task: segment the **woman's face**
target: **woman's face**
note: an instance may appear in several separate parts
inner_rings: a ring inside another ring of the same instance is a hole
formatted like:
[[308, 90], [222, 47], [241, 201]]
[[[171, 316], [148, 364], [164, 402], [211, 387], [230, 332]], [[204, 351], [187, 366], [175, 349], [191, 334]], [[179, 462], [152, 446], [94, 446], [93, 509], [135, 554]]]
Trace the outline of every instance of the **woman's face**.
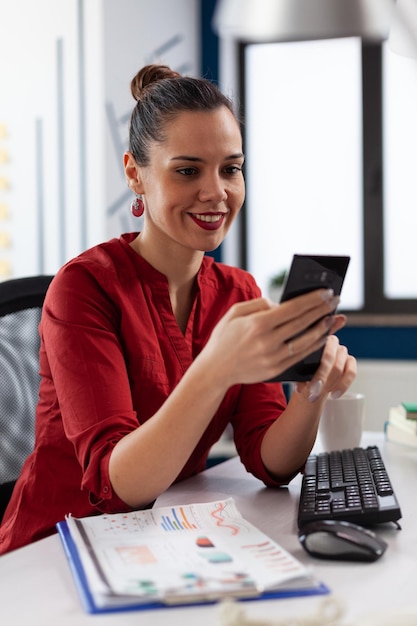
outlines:
[[135, 191], [142, 194], [145, 204], [145, 222], [143, 235], [153, 234], [166, 244], [175, 243], [192, 250], [208, 251], [216, 248], [223, 240], [244, 201], [245, 188], [242, 170], [244, 160], [240, 130], [237, 122], [226, 106], [210, 112], [182, 112], [164, 127], [166, 139], [163, 143], [155, 143], [151, 145], [149, 165], [137, 168], [138, 186]]

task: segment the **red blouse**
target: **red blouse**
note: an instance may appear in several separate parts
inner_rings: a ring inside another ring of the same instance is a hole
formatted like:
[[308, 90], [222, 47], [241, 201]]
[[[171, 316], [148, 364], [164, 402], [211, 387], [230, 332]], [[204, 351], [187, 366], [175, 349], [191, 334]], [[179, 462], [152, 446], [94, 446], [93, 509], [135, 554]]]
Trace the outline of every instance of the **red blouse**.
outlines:
[[[35, 449], [25, 463], [0, 529], [0, 554], [54, 533], [56, 523], [69, 513], [78, 516], [130, 510], [112, 491], [108, 470], [109, 457], [117, 441], [151, 417], [163, 403], [207, 341], [215, 325], [233, 303], [258, 297], [260, 292], [252, 276], [245, 271], [214, 262], [211, 257], [205, 256], [197, 278], [198, 289], [185, 334], [180, 331], [172, 311], [166, 277], [153, 268], [128, 245], [137, 234], [131, 233], [92, 248], [66, 264], [52, 281], [45, 300], [40, 328], [40, 398], [37, 409]], [[232, 424], [236, 446], [244, 466], [267, 485], [278, 486], [263, 467], [260, 455], [260, 445], [266, 429], [285, 409], [285, 397], [279, 382], [231, 387], [205, 432], [177, 478], [181, 480], [203, 470], [211, 447], [221, 436], [229, 422]]]

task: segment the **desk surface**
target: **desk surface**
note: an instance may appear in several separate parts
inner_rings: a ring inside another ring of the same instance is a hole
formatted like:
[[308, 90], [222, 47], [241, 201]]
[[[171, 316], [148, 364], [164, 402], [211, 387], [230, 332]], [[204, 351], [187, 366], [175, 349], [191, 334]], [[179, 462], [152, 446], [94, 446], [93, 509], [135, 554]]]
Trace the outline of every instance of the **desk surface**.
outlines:
[[[390, 544], [383, 558], [373, 563], [349, 563], [314, 560], [303, 551], [296, 536], [296, 515], [301, 478], [297, 477], [287, 488], [271, 490], [247, 473], [237, 458], [222, 463], [193, 478], [172, 487], [158, 499], [157, 505], [162, 505], [204, 501], [233, 496], [242, 514], [304, 563], [313, 565], [318, 577], [331, 588], [333, 594], [346, 605], [346, 623], [373, 612], [406, 607], [417, 608], [415, 585], [417, 577], [417, 499], [415, 486], [417, 479], [417, 450], [386, 442], [379, 433], [366, 433], [361, 445], [377, 444], [380, 448], [402, 509], [401, 532], [390, 526], [377, 531]], [[70, 626], [86, 625], [103, 626], [139, 624], [147, 626], [185, 625], [212, 626], [220, 625], [218, 605], [213, 605], [89, 616], [83, 612], [59, 538], [55, 535], [0, 557], [0, 611], [2, 623], [11, 625], [27, 623], [33, 626]], [[243, 603], [247, 617], [270, 619], [291, 615], [308, 615], [316, 611], [323, 596], [269, 601], [252, 601]]]

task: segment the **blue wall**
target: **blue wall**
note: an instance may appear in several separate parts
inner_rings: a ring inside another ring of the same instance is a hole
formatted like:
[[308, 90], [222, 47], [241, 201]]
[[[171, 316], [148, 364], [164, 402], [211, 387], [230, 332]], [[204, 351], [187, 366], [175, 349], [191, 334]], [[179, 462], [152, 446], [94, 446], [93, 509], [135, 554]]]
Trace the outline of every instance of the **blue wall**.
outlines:
[[338, 333], [341, 342], [348, 347], [350, 353], [357, 358], [366, 359], [409, 360], [417, 360], [417, 328], [408, 326], [391, 326], [387, 327], [363, 326], [347, 326]]
[[[218, 83], [219, 65], [219, 51], [218, 38], [211, 27], [212, 19], [213, 14], [217, 0], [201, 0], [201, 40], [202, 44], [201, 73], [203, 77]], [[212, 252], [206, 254], [213, 256], [216, 261], [222, 261], [221, 246]]]

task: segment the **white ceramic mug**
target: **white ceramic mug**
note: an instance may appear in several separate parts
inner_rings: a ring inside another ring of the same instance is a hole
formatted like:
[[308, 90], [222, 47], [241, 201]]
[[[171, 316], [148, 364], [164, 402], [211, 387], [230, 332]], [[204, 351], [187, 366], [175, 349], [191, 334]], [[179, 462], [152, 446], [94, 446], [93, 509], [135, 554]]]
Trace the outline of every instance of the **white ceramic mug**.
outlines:
[[363, 394], [348, 391], [340, 397], [336, 399], [328, 398], [324, 406], [323, 412], [320, 419], [319, 430], [319, 436], [324, 451], [339, 450], [353, 448], [360, 445], [363, 428], [365, 401]]

